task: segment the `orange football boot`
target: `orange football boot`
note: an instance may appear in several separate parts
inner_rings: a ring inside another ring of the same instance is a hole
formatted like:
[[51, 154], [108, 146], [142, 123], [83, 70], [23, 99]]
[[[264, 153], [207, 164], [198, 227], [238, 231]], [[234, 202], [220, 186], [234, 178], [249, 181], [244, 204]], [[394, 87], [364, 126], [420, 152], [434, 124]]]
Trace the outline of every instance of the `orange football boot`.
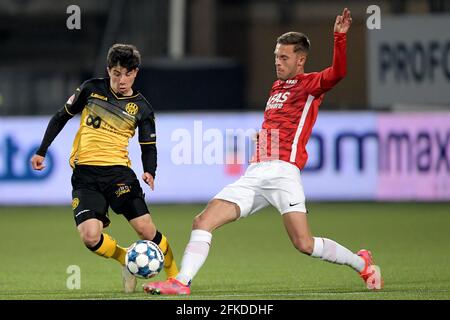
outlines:
[[182, 283], [176, 279], [171, 278], [165, 281], [150, 282], [144, 285], [143, 288], [146, 293], [157, 295], [190, 295], [190, 287]]
[[365, 265], [364, 269], [360, 272], [360, 276], [363, 280], [365, 282], [366, 286], [369, 290], [378, 290], [382, 289], [384, 285], [384, 281], [381, 276], [381, 272], [379, 267], [375, 265], [372, 256], [371, 251], [363, 249], [358, 251], [357, 255], [361, 257], [365, 261]]

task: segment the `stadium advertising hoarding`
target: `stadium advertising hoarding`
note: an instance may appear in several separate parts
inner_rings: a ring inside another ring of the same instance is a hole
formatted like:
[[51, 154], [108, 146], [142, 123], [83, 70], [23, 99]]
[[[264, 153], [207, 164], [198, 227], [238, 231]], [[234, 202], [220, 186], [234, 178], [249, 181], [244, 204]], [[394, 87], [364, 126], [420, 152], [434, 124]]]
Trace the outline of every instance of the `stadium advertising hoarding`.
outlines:
[[409, 199], [432, 200], [450, 200], [450, 113], [444, 113], [427, 114], [419, 113], [411, 114], [382, 114], [378, 117], [379, 149], [379, 173], [376, 198], [386, 200]]
[[[307, 166], [302, 174], [307, 200], [423, 200], [427, 201], [450, 200], [450, 113], [379, 113], [357, 112], [322, 112], [319, 116], [308, 145], [309, 158]], [[254, 151], [253, 138], [262, 121], [262, 113], [192, 113], [188, 114], [162, 114], [157, 117], [158, 166], [154, 192], [143, 185], [147, 200], [151, 202], [206, 202], [227, 184], [233, 182], [244, 173], [251, 155]], [[78, 119], [70, 121], [53, 143], [46, 158], [47, 168], [42, 172], [33, 171], [29, 165], [29, 159], [38, 147], [48, 122], [49, 117], [15, 117], [0, 119], [0, 204], [34, 204], [67, 204], [71, 202], [70, 168], [68, 162], [73, 140], [79, 124]], [[135, 136], [130, 143], [130, 157], [138, 177], [142, 172], [139, 145]]]
[[380, 30], [367, 30], [368, 90], [368, 98], [371, 105], [377, 107], [383, 107], [397, 104], [428, 105], [434, 105], [447, 104], [450, 99], [450, 35], [450, 15], [410, 16], [383, 16]]

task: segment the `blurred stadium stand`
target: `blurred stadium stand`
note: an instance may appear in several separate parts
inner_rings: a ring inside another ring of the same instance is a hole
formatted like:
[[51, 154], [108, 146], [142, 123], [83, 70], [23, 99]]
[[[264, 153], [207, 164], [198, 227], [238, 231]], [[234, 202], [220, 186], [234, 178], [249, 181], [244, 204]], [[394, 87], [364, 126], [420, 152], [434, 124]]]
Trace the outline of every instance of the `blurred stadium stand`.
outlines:
[[171, 111], [183, 109], [192, 110], [209, 110], [213, 109], [231, 111], [244, 109], [243, 92], [243, 78], [241, 66], [233, 60], [222, 58], [186, 58], [177, 60], [167, 59], [152, 59], [141, 68], [140, 73], [136, 80], [136, 85], [146, 97], [151, 97], [151, 102], [156, 111]]
[[[345, 6], [351, 8], [354, 19], [354, 26], [349, 39], [349, 75], [340, 85], [340, 90], [331, 91], [323, 103], [323, 109], [338, 110], [351, 110], [368, 109], [366, 79], [366, 45], [365, 30], [366, 9], [371, 1], [282, 0], [256, 0], [248, 1], [226, 0], [202, 0], [186, 1], [184, 28], [185, 35], [184, 56], [178, 59], [170, 59], [168, 45], [170, 1], [152, 0], [81, 0], [77, 1], [27, 0], [1, 0], [0, 5], [0, 104], [0, 115], [34, 115], [51, 114], [62, 105], [71, 93], [85, 78], [105, 75], [105, 58], [107, 48], [114, 42], [134, 43], [143, 55], [143, 64], [138, 85], [158, 111], [181, 109], [204, 109], [215, 110], [234, 109], [259, 110], [264, 106], [267, 93], [273, 80], [273, 49], [276, 37], [285, 31], [296, 30], [306, 33], [312, 41], [312, 49], [306, 72], [322, 69], [330, 64], [332, 52], [332, 28], [335, 15]], [[450, 0], [393, 0], [377, 2], [385, 14], [424, 14], [450, 12]], [[67, 7], [76, 3], [81, 9], [81, 30], [66, 29]], [[200, 90], [207, 97], [202, 103], [194, 101]], [[167, 96], [167, 92], [172, 92], [171, 85], [178, 85], [178, 94]]]

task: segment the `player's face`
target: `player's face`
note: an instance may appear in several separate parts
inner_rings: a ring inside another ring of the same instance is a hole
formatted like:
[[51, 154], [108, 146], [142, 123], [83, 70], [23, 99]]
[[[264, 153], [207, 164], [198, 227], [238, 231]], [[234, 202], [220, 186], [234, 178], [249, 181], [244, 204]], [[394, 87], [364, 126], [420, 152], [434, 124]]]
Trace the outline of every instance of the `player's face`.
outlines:
[[275, 56], [275, 62], [277, 78], [281, 80], [286, 80], [294, 77], [298, 74], [304, 72], [304, 64], [306, 60], [306, 55], [302, 53], [298, 53], [294, 52], [294, 45], [289, 45], [277, 44], [274, 52]]
[[132, 70], [128, 70], [118, 65], [111, 68], [112, 69], [108, 68], [108, 72], [110, 79], [110, 85], [114, 92], [126, 96], [132, 94], [132, 86], [135, 80], [138, 70], [138, 68]]

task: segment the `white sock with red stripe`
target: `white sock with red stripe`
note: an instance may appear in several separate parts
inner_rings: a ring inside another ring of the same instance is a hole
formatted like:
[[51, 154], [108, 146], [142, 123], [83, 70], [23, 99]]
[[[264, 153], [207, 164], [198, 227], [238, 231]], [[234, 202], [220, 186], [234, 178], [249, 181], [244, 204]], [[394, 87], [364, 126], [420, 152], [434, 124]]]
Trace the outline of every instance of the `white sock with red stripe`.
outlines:
[[314, 248], [311, 256], [320, 258], [323, 260], [333, 263], [352, 266], [351, 267], [360, 273], [365, 267], [365, 261], [360, 257], [341, 245], [332, 240], [326, 238], [314, 237]]
[[192, 231], [189, 243], [186, 247], [181, 264], [181, 269], [179, 273], [176, 277], [176, 279], [186, 285], [190, 285], [190, 283], [204, 263], [208, 255], [211, 243], [212, 235], [210, 232], [203, 230], [198, 229]]

